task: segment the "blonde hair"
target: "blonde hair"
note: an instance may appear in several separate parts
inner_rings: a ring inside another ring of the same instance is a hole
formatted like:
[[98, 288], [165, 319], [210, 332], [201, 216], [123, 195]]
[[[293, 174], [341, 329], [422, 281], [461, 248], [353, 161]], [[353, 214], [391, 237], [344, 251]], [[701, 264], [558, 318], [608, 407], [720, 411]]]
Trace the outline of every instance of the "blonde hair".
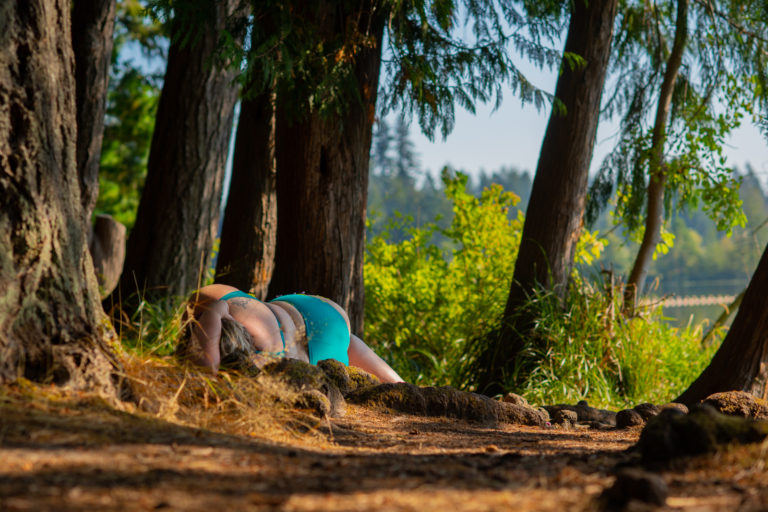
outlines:
[[[225, 318], [221, 318], [221, 332], [219, 345], [220, 361], [220, 367], [237, 370], [246, 373], [258, 373], [258, 367], [255, 363], [258, 353], [255, 349], [250, 335], [244, 326], [238, 322]], [[175, 355], [182, 360], [199, 360], [202, 349], [193, 342], [191, 323], [190, 321], [185, 328], [175, 350]]]
[[256, 354], [250, 334], [243, 325], [236, 321], [226, 318], [221, 318], [221, 334], [219, 346], [220, 351], [221, 365], [227, 367], [232, 367], [238, 369], [247, 362], [249, 365], [253, 363], [253, 356]]

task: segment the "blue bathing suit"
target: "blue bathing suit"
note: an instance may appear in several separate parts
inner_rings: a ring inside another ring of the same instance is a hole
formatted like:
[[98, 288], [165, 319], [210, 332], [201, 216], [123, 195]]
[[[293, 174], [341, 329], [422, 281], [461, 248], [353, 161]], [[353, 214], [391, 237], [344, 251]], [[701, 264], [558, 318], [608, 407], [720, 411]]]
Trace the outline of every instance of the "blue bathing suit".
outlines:
[[[277, 356], [284, 356], [286, 352], [286, 348], [283, 330], [279, 318], [275, 315], [278, 325], [280, 329], [280, 334], [282, 342], [283, 348], [281, 351], [277, 351], [273, 352], [254, 349], [255, 352], [260, 353], [264, 352], [270, 354]], [[240, 290], [235, 290], [237, 291], [230, 292], [221, 297], [219, 300], [225, 301], [230, 299], [239, 297], [246, 298], [259, 301], [259, 299], [247, 293]]]
[[[290, 304], [297, 309], [304, 319], [308, 346], [309, 360], [312, 365], [324, 359], [334, 359], [349, 366], [348, 350], [350, 341], [350, 332], [344, 316], [333, 306], [319, 297], [301, 294], [291, 294], [277, 297], [269, 302], [283, 301]], [[222, 296], [220, 300], [227, 300], [231, 298], [241, 297], [259, 300], [243, 291], [237, 290]], [[285, 341], [281, 327], [281, 337], [283, 341], [283, 351], [274, 354], [276, 355], [285, 355]]]
[[289, 303], [299, 311], [305, 322], [310, 364], [315, 364], [319, 361], [326, 359], [334, 359], [349, 366], [348, 350], [350, 342], [350, 331], [343, 315], [333, 306], [319, 297], [301, 294], [291, 294], [278, 297], [269, 302], [281, 301]]

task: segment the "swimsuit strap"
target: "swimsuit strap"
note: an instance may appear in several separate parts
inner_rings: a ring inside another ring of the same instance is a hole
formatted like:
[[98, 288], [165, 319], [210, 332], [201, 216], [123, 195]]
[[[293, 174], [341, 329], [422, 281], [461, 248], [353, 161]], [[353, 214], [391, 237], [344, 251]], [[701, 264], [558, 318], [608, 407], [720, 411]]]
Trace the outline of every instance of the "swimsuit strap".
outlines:
[[247, 298], [261, 302], [261, 301], [252, 295], [247, 293], [240, 290], [236, 290], [226, 294], [222, 296], [219, 300], [226, 301], [233, 298], [239, 298], [237, 297]]
[[[283, 349], [280, 351], [263, 351], [254, 349], [255, 353], [260, 353], [264, 352], [276, 355], [277, 356], [284, 356], [286, 352], [286, 344], [282, 325], [279, 318], [270, 310], [278, 323]], [[262, 302], [252, 295], [240, 290], [235, 290], [222, 296], [219, 300], [224, 301], [235, 298], [246, 298]]]

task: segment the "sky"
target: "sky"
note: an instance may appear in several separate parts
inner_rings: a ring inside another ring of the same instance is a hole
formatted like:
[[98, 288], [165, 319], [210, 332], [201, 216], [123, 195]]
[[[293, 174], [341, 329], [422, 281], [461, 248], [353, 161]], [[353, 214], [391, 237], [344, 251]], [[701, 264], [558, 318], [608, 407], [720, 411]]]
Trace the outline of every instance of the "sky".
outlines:
[[[511, 166], [534, 173], [550, 111], [546, 107], [539, 111], [532, 105], [521, 106], [520, 101], [511, 90], [506, 90], [501, 107], [493, 113], [491, 105], [479, 105], [475, 115], [457, 108], [455, 128], [444, 142], [439, 132], [433, 141], [429, 141], [421, 132], [416, 119], [411, 122], [411, 135], [423, 169], [435, 174], [446, 164], [474, 175], [481, 170], [492, 172], [504, 166]], [[746, 163], [750, 163], [764, 184], [768, 185], [768, 141], [750, 121], [734, 131], [726, 142], [725, 153], [729, 164], [744, 170]], [[602, 160], [615, 145], [619, 128], [618, 121], [601, 121], [598, 129], [591, 168], [595, 172]], [[525, 64], [521, 64], [521, 68], [534, 84], [552, 94], [555, 86], [555, 72], [543, 72], [533, 68], [525, 69]]]

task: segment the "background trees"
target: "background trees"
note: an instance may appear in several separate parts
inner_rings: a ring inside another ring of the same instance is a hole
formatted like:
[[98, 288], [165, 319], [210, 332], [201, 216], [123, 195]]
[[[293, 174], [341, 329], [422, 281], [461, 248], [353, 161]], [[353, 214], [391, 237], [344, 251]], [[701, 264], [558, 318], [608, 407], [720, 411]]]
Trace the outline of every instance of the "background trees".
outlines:
[[752, 104], [762, 93], [764, 26], [757, 4], [725, 1], [706, 4], [695, 2], [629, 3], [622, 9], [612, 67], [615, 90], [606, 103], [606, 113], [622, 113], [621, 135], [615, 150], [606, 158], [590, 189], [589, 223], [594, 221], [599, 208], [606, 205], [616, 187], [615, 219], [642, 242], [627, 280], [627, 309], [631, 310], [637, 293], [641, 292], [646, 273], [653, 257], [672, 243], [674, 235], [663, 229], [672, 212], [701, 206], [718, 224], [718, 228], [727, 231], [746, 222], [740, 210], [737, 176], [723, 164], [722, 145], [727, 134], [752, 112]]
[[[551, 339], [539, 346], [528, 330], [544, 314], [555, 317], [578, 302], [573, 290], [590, 290], [586, 277], [571, 273], [574, 248], [580, 235], [586, 177], [597, 120], [614, 4], [574, 4], [564, 57], [544, 46], [562, 33], [565, 3], [528, 5], [510, 2], [348, 3], [318, 4], [263, 2], [241, 4], [191, 0], [175, 4], [167, 23], [174, 35], [148, 164], [149, 174], [132, 235], [128, 269], [123, 278], [123, 296], [142, 286], [163, 291], [155, 297], [185, 294], [210, 275], [221, 196], [223, 168], [235, 97], [243, 91], [231, 195], [219, 252], [218, 278], [264, 296], [299, 290], [327, 295], [351, 310], [354, 330], [362, 329], [362, 268], [367, 189], [375, 205], [415, 205], [416, 220], [431, 220], [434, 209], [456, 216], [420, 229], [404, 223], [388, 232], [405, 256], [402, 271], [421, 266], [422, 247], [431, 267], [465, 288], [432, 296], [434, 310], [465, 323], [479, 315], [448, 302], [471, 302], [490, 312], [502, 307], [497, 301], [488, 306], [473, 275], [494, 276], [494, 284], [509, 284], [486, 257], [502, 237], [479, 232], [492, 218], [497, 231], [522, 222], [511, 201], [484, 191], [480, 205], [456, 186], [448, 171], [445, 189], [420, 170], [408, 137], [408, 115], [413, 115], [427, 135], [451, 131], [455, 106], [473, 109], [476, 102], [493, 100], [506, 80], [525, 101], [541, 102], [547, 96], [530, 85], [512, 62], [510, 47], [542, 66], [559, 61], [563, 71], [534, 183], [504, 319], [513, 319], [498, 344], [487, 344], [474, 378], [487, 390], [499, 389], [519, 364], [520, 346], [545, 354]], [[625, 129], [636, 119], [637, 131], [626, 130], [616, 154], [606, 163], [620, 174], [633, 162], [635, 174], [621, 174], [631, 188], [619, 188], [618, 212], [648, 195], [646, 178], [656, 161], [669, 186], [664, 193], [673, 206], [701, 201], [729, 225], [740, 220], [733, 175], [720, 163], [704, 170], [702, 159], [717, 159], [720, 137], [750, 111], [747, 100], [760, 93], [759, 60], [744, 56], [722, 74], [718, 56], [760, 39], [758, 22], [733, 5], [710, 6], [694, 16], [671, 15], [683, 1], [645, 11], [646, 3], [625, 5], [618, 26], [628, 30], [614, 47], [615, 69], [621, 71], [634, 56], [633, 79], [650, 69], [650, 80], [621, 85], [603, 104], [609, 110], [624, 111]], [[5, 207], [12, 212], [10, 229], [9, 262], [35, 269], [6, 276], [11, 306], [0, 318], [8, 333], [29, 321], [47, 313], [37, 295], [55, 303], [72, 299], [58, 288], [80, 289], [67, 283], [88, 264], [78, 249], [87, 214], [49, 198], [48, 183], [35, 189], [32, 184], [50, 179], [30, 163], [28, 176], [17, 169], [38, 154], [23, 145], [61, 149], [45, 166], [69, 169], [69, 130], [41, 142], [30, 135], [27, 119], [37, 119], [46, 134], [69, 121], [36, 107], [18, 70], [31, 64], [25, 49], [38, 41], [9, 37], [7, 88], [8, 151]], [[121, 197], [141, 181], [159, 83], [120, 65], [110, 90], [103, 157], [105, 193], [99, 207], [137, 201], [138, 193]], [[722, 236], [697, 227], [701, 216], [691, 212], [673, 221], [682, 252], [668, 260], [687, 269], [704, 260], [714, 268], [732, 268], [734, 259], [704, 250]], [[663, 79], [674, 51], [667, 48], [674, 21], [686, 19], [695, 37], [686, 48], [711, 68], [702, 90], [684, 53], [675, 87]], [[669, 117], [663, 124], [671, 137], [655, 137], [646, 127], [661, 83], [666, 83]], [[742, 38], [709, 54], [695, 46], [712, 22], [720, 32], [728, 24]], [[59, 175], [49, 185], [80, 205], [93, 182], [72, 185]], [[55, 343], [27, 351], [24, 344], [8, 344], [8, 354], [18, 362], [33, 353], [52, 360]], [[752, 217], [765, 214], [765, 195], [755, 185], [742, 192]], [[35, 266], [36, 250], [42, 262], [65, 260], [65, 280], [48, 286], [49, 269]], [[6, 8], [16, 24], [29, 22], [12, 16], [19, 11], [46, 21], [48, 3]], [[70, 326], [87, 336], [95, 314], [82, 322], [71, 312], [62, 339], [74, 339]], [[39, 206], [50, 202], [64, 228], [30, 234], [52, 214]], [[526, 318], [519, 312], [543, 294], [557, 298]], [[522, 173], [507, 172], [480, 179], [528, 185]], [[760, 359], [761, 339], [753, 338], [749, 348], [722, 349]], [[391, 247], [379, 243], [380, 276], [391, 285], [386, 268]], [[379, 116], [370, 188], [368, 166], [377, 102]], [[127, 3], [117, 8], [117, 46], [122, 41]], [[81, 131], [89, 159], [97, 131]], [[720, 105], [712, 99], [718, 86], [734, 101]], [[427, 233], [436, 234], [434, 246], [410, 241]], [[413, 363], [433, 364], [425, 353], [411, 353]], [[397, 127], [390, 131], [385, 114], [397, 111]], [[600, 242], [587, 232], [591, 254], [599, 252]], [[63, 94], [51, 109], [62, 108], [69, 86], [64, 79]], [[103, 74], [82, 82], [103, 87]], [[75, 228], [68, 216], [82, 216], [83, 226]], [[631, 20], [651, 29], [629, 31]], [[733, 241], [721, 254], [740, 253]], [[442, 280], [423, 293], [444, 291]], [[478, 324], [491, 331], [495, 318]], [[655, 29], [647, 16], [664, 20]], [[458, 273], [476, 265], [478, 273]], [[46, 332], [59, 332], [43, 320]], [[753, 219], [754, 236], [763, 236]], [[457, 330], [465, 338], [477, 332]], [[755, 376], [752, 366], [740, 373]], [[277, 269], [267, 291], [274, 262]]]
[[184, 295], [198, 286], [211, 260], [211, 251], [218, 226], [223, 175], [237, 92], [234, 73], [213, 64], [222, 33], [227, 27], [233, 35], [238, 18], [246, 14], [236, 10], [237, 2], [231, 1], [207, 3], [201, 6], [192, 2], [175, 4], [175, 17], [171, 22], [171, 43], [162, 94], [159, 102], [149, 159], [147, 177], [133, 229], [128, 241], [125, 265], [119, 288], [113, 296], [127, 298], [136, 291], [152, 296]]

